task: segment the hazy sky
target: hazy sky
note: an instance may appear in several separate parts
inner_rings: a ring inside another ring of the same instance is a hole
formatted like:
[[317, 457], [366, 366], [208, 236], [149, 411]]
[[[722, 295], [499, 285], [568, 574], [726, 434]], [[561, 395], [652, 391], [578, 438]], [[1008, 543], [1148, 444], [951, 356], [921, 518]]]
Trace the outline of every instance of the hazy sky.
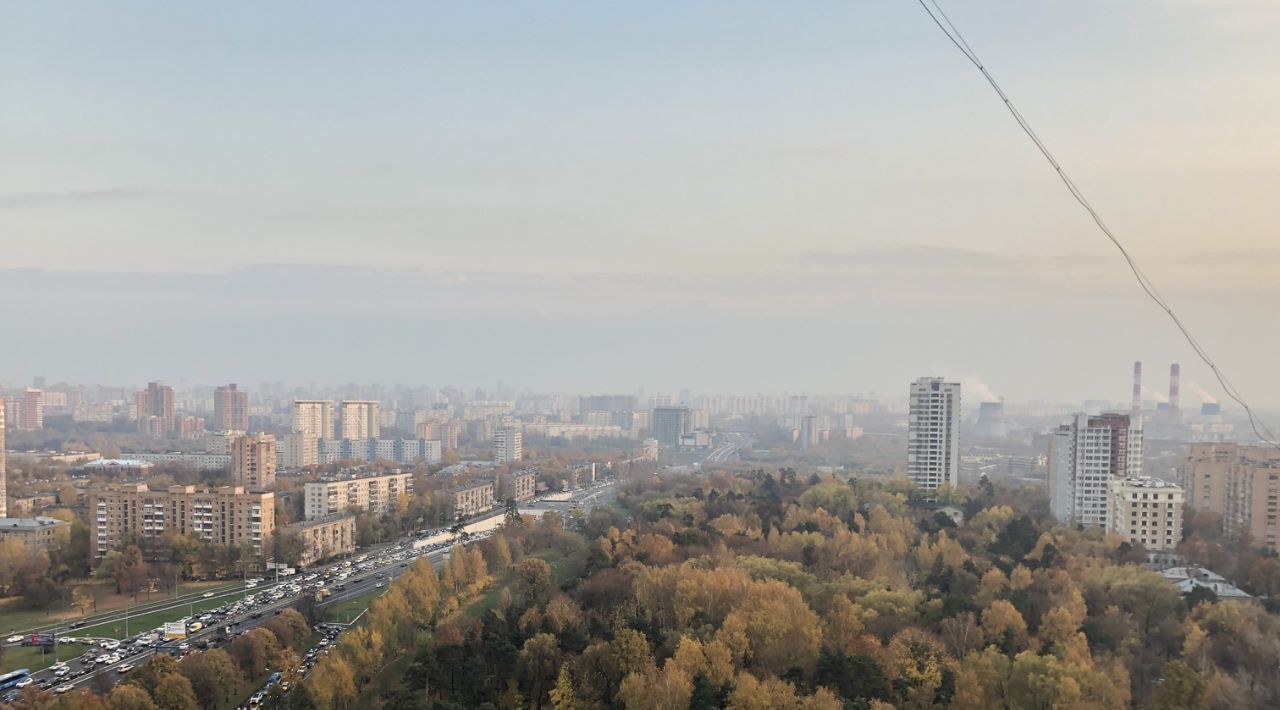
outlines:
[[[1002, 396], [1056, 400], [1126, 397], [1130, 361], [1143, 358], [1153, 374], [1180, 360], [1188, 381], [1210, 383], [1153, 305], [1142, 300], [1119, 258], [1077, 209], [983, 82], [912, 1], [607, 3], [538, 1], [490, 3], [5, 3], [0, 9], [0, 288], [8, 340], [0, 352], [0, 380], [22, 384], [35, 374], [97, 383], [151, 379], [510, 383], [537, 388], [906, 392], [906, 380], [927, 373], [980, 377]], [[951, 0], [945, 7], [1155, 280], [1246, 392], [1265, 405], [1279, 405], [1280, 223], [1280, 0]]]

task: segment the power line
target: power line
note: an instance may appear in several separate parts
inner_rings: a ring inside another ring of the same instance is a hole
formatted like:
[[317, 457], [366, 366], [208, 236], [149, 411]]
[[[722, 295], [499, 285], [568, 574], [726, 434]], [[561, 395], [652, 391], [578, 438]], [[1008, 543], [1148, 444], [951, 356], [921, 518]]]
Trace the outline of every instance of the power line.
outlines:
[[1022, 130], [1027, 135], [1054, 170], [1071, 195], [1088, 214], [1099, 229], [1120, 252], [1141, 288], [1152, 301], [1167, 314], [1201, 361], [1208, 366], [1226, 395], [1244, 409], [1256, 437], [1270, 446], [1280, 449], [1280, 443], [1265, 423], [1256, 417], [1252, 409], [1165, 299], [1095, 209], [1008, 96], [936, 0], [916, 0], [919, 4], [951, 42], [980, 72], [1002, 101]]

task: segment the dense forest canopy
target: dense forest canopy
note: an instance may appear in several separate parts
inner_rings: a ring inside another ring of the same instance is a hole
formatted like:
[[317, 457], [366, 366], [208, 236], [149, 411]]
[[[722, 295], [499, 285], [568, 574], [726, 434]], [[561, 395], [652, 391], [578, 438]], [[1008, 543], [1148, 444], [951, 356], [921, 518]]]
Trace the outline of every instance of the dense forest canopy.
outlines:
[[[396, 585], [355, 640], [345, 640], [291, 701], [298, 706], [351, 707], [358, 699], [391, 708], [930, 708], [1209, 708], [1275, 707], [1280, 701], [1280, 623], [1258, 603], [1182, 597], [1167, 581], [1141, 564], [1141, 551], [1101, 534], [1056, 526], [1036, 493], [984, 484], [927, 500], [902, 481], [803, 477], [786, 470], [638, 477], [628, 481], [615, 504], [567, 526], [557, 517], [511, 525], [466, 553], [460, 547], [437, 581], [428, 568]], [[938, 508], [948, 502], [964, 513], [960, 524]], [[392, 662], [397, 672], [380, 678], [377, 670]]]
[[297, 669], [315, 609], [303, 609], [220, 650], [149, 661], [107, 696], [82, 693], [54, 699], [28, 688], [19, 699], [20, 707], [213, 708], [227, 696], [215, 688], [281, 668], [292, 689], [285, 694], [275, 685], [264, 706], [294, 708], [459, 709], [463, 708], [833, 710], [845, 708], [1079, 709], [1090, 708], [1267, 708], [1280, 706], [1280, 624], [1272, 612], [1278, 562], [1243, 541], [1221, 539], [1213, 521], [1190, 515], [1182, 550], [1196, 561], [1214, 560], [1237, 573], [1261, 600], [1217, 600], [1210, 592], [1184, 596], [1144, 564], [1145, 552], [1115, 538], [1056, 525], [1037, 490], [981, 484], [926, 497], [903, 480], [804, 476], [786, 470], [628, 476], [615, 502], [582, 514], [523, 517], [513, 508], [497, 535], [473, 542], [461, 538], [439, 571], [420, 558], [329, 649], [305, 679]]

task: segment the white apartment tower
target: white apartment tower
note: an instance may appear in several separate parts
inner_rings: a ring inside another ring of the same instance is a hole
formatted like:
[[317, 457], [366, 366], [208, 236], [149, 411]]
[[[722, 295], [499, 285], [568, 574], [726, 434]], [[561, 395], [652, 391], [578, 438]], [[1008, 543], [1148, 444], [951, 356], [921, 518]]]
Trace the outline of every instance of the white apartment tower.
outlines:
[[379, 437], [381, 420], [380, 405], [378, 401], [360, 400], [346, 400], [341, 403], [341, 438], [350, 440], [375, 439]]
[[511, 428], [502, 428], [494, 432], [494, 462], [500, 464], [516, 462], [522, 460], [522, 433], [519, 429]]
[[959, 481], [959, 451], [958, 440], [961, 409], [961, 384], [952, 382], [945, 382], [943, 378], [924, 377], [911, 384], [908, 423], [908, 440], [907, 475], [916, 485], [925, 490], [935, 490], [945, 484], [955, 488]]
[[1059, 426], [1050, 439], [1048, 458], [1048, 482], [1051, 511], [1059, 520], [1075, 526], [1107, 528], [1110, 522], [1110, 486], [1115, 479], [1138, 478], [1142, 471], [1142, 425], [1127, 414], [1107, 413], [1099, 415], [1077, 414], [1070, 423]]
[[333, 439], [335, 434], [334, 417], [334, 403], [329, 400], [294, 400], [294, 419], [293, 430], [307, 435], [315, 439]]

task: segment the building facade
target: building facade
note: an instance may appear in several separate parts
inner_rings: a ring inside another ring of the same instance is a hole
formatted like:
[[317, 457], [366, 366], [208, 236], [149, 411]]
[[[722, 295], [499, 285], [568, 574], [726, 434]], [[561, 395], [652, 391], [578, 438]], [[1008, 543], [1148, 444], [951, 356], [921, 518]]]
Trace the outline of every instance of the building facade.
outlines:
[[276, 448], [277, 444], [275, 437], [268, 434], [253, 434], [239, 437], [231, 444], [231, 477], [233, 485], [246, 487], [252, 490], [266, 490], [275, 485], [277, 460]]
[[304, 515], [307, 520], [314, 520], [346, 512], [354, 508], [380, 515], [387, 513], [399, 496], [412, 493], [413, 486], [412, 475], [407, 473], [397, 473], [347, 479], [307, 482], [304, 488]]
[[692, 431], [692, 420], [689, 409], [685, 407], [658, 407], [653, 409], [651, 420], [654, 436], [662, 447], [672, 449], [679, 448], [682, 435]]
[[159, 539], [169, 532], [178, 535], [193, 535], [212, 544], [248, 547], [253, 555], [261, 557], [264, 541], [269, 541], [274, 527], [274, 494], [270, 492], [251, 492], [240, 486], [221, 487], [211, 490], [198, 490], [194, 485], [173, 485], [162, 491], [151, 491], [145, 483], [115, 485], [89, 491], [87, 498], [90, 529], [91, 563], [95, 568], [109, 550], [116, 549], [127, 536], [143, 539]]
[[1196, 510], [1213, 512], [1221, 517], [1224, 534], [1234, 537], [1248, 536], [1269, 549], [1280, 552], [1280, 537], [1277, 530], [1277, 519], [1280, 514], [1280, 450], [1265, 446], [1252, 446], [1235, 443], [1206, 443], [1191, 445], [1189, 454], [1179, 467], [1180, 483], [1186, 493], [1187, 503]]
[[346, 400], [341, 403], [341, 439], [362, 440], [379, 438], [381, 424], [380, 405], [378, 401], [364, 400]]
[[1184, 491], [1177, 485], [1149, 477], [1111, 479], [1110, 484], [1111, 507], [1108, 531], [1120, 536], [1132, 544], [1141, 544], [1150, 552], [1172, 552], [1181, 540]]
[[285, 435], [278, 452], [278, 460], [281, 467], [287, 469], [293, 469], [315, 465], [319, 463], [318, 446], [318, 440], [308, 433], [296, 431]]
[[304, 521], [285, 526], [285, 533], [299, 536], [303, 546], [302, 556], [297, 562], [298, 566], [306, 567], [320, 561], [340, 555], [354, 553], [356, 546], [356, 518], [351, 515], [334, 515], [319, 519]]
[[20, 419], [18, 423], [18, 428], [30, 431], [43, 429], [44, 410], [45, 404], [43, 391], [39, 389], [26, 388], [20, 409]]
[[489, 510], [494, 506], [494, 487], [492, 482], [479, 482], [458, 487], [448, 491], [452, 501], [453, 513], [456, 516], [470, 517]]
[[414, 425], [418, 439], [439, 441], [443, 450], [449, 451], [458, 449], [458, 439], [462, 429], [462, 424], [454, 419], [447, 421], [424, 421]]
[[495, 463], [502, 464], [517, 462], [523, 459], [523, 433], [517, 428], [502, 428], [495, 431], [493, 441]]
[[1070, 423], [1059, 426], [1050, 437], [1048, 456], [1048, 480], [1051, 512], [1062, 522], [1081, 527], [1106, 528], [1110, 521], [1111, 484], [1114, 480], [1140, 477], [1142, 473], [1143, 434], [1140, 423], [1133, 421], [1129, 414], [1108, 413], [1099, 415], [1077, 414]]
[[514, 491], [515, 500], [520, 501], [525, 501], [530, 500], [535, 496], [536, 490], [536, 474], [531, 471], [519, 471], [511, 474]]
[[249, 402], [248, 393], [239, 390], [237, 384], [233, 383], [228, 385], [216, 388], [214, 392], [214, 409], [213, 426], [216, 430], [225, 431], [248, 431], [249, 425]]
[[913, 382], [910, 388], [908, 419], [907, 476], [919, 487], [926, 490], [935, 490], [944, 485], [955, 487], [959, 482], [959, 430], [961, 410], [961, 384], [934, 377], [924, 377]]
[[334, 409], [334, 403], [329, 400], [294, 400], [294, 417], [293, 430], [310, 435], [318, 440], [335, 438]]
[[225, 469], [229, 468], [231, 464], [231, 456], [227, 454], [195, 454], [173, 453], [131, 453], [126, 455], [131, 459], [151, 463], [174, 463], [189, 467], [195, 470], [206, 471]]
[[231, 431], [223, 431], [207, 432], [204, 438], [205, 446], [205, 453], [217, 455], [230, 455], [234, 442], [248, 432], [241, 430], [233, 430]]
[[26, 518], [0, 518], [0, 541], [16, 540], [22, 543], [29, 552], [54, 549], [63, 545], [69, 540], [71, 523], [50, 517], [37, 516]]
[[154, 382], [149, 382], [146, 391], [139, 392], [136, 398], [136, 416], [139, 432], [153, 437], [164, 437], [175, 431], [174, 391], [172, 387]]
[[38, 494], [29, 496], [10, 498], [8, 501], [7, 514], [15, 518], [30, 518], [43, 511], [47, 508], [52, 508], [58, 504], [57, 496], [53, 494]]

